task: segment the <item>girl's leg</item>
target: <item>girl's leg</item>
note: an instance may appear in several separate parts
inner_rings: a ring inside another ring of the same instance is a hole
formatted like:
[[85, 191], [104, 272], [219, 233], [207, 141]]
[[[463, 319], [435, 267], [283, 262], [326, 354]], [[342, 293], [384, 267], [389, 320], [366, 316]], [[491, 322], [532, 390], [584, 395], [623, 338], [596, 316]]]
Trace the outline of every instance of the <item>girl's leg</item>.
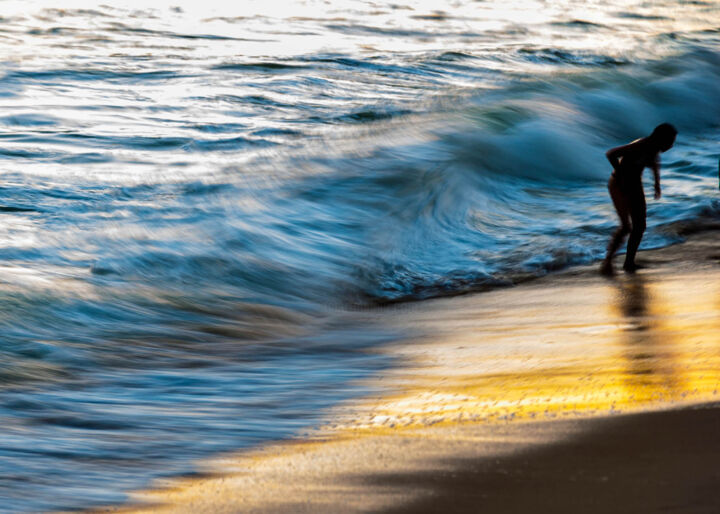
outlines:
[[630, 195], [630, 215], [632, 228], [628, 242], [625, 262], [623, 268], [627, 271], [633, 272], [638, 268], [634, 260], [646, 227], [646, 203], [644, 193], [641, 186]]
[[608, 188], [613, 204], [620, 219], [621, 224], [611, 238], [607, 248], [607, 254], [601, 268], [602, 273], [612, 273], [612, 260], [615, 254], [629, 232], [631, 232], [630, 217], [630, 213], [627, 196], [618, 185], [616, 177], [612, 176], [608, 184]]

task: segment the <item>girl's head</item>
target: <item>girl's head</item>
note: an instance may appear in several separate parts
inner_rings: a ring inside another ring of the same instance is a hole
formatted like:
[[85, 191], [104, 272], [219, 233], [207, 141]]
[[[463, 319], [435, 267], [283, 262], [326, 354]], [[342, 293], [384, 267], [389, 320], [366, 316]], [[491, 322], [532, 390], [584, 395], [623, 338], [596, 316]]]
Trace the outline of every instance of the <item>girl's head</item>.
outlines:
[[649, 139], [657, 145], [660, 151], [664, 152], [670, 149], [673, 145], [678, 132], [677, 131], [674, 126], [668, 123], [662, 123], [656, 127], [649, 137]]

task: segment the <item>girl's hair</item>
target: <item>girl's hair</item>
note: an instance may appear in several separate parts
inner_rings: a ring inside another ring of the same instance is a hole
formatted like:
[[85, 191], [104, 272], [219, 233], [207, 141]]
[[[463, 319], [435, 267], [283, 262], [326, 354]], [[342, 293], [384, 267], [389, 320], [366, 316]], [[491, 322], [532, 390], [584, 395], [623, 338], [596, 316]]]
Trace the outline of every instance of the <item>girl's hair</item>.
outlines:
[[662, 150], [664, 151], [670, 148], [673, 144], [678, 132], [676, 128], [669, 123], [662, 123], [655, 128], [649, 138], [658, 142]]

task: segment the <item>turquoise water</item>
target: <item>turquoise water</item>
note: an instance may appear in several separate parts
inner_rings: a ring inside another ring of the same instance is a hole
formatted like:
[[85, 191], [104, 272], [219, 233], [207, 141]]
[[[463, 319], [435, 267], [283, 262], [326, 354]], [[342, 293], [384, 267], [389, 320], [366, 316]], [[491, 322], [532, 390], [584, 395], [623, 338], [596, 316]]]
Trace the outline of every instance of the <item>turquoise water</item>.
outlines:
[[481, 290], [600, 258], [615, 221], [605, 188], [609, 170], [604, 150], [647, 134], [659, 122], [670, 121], [681, 130], [676, 147], [663, 156], [663, 200], [649, 203], [649, 228], [643, 246], [659, 246], [678, 240], [673, 223], [718, 215], [717, 177], [720, 82], [720, 5], [716, 2], [520, 2], [456, 2], [439, 12], [436, 3], [332, 2], [245, 2], [229, 7], [213, 2], [124, 3], [111, 6], [42, 1], [0, 2], [0, 320], [0, 421], [0, 509], [11, 511], [76, 508], [122, 500], [126, 491], [147, 485], [153, 477], [191, 472], [195, 458], [297, 434], [322, 420], [326, 408], [364, 391], [353, 384], [391, 364], [370, 349], [404, 336], [367, 321], [381, 304]]

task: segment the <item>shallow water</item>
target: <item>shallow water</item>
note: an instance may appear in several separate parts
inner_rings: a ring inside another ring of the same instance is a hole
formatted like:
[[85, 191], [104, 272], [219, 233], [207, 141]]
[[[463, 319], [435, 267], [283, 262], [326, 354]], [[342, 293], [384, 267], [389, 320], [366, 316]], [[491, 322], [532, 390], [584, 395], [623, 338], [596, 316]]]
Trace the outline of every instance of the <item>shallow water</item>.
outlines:
[[720, 5], [716, 2], [520, 2], [455, 2], [438, 12], [436, 3], [319, 2], [245, 2], [232, 8], [214, 2], [124, 3], [111, 7], [41, 1], [3, 2], [0, 20], [0, 218], [0, 353], [0, 413], [5, 431], [0, 443], [0, 508], [15, 511], [78, 507], [118, 500], [156, 475], [191, 471], [193, 458], [291, 435], [320, 420], [326, 407], [360, 392], [353, 382], [392, 364], [367, 350], [403, 334], [371, 325], [356, 312], [380, 304], [482, 289], [600, 258], [615, 220], [605, 189], [609, 169], [604, 150], [647, 134], [658, 122], [671, 121], [681, 130], [677, 145], [663, 157], [663, 201], [649, 203], [649, 228], [644, 247], [676, 241], [672, 222], [717, 214], [718, 121], [720, 117]]

